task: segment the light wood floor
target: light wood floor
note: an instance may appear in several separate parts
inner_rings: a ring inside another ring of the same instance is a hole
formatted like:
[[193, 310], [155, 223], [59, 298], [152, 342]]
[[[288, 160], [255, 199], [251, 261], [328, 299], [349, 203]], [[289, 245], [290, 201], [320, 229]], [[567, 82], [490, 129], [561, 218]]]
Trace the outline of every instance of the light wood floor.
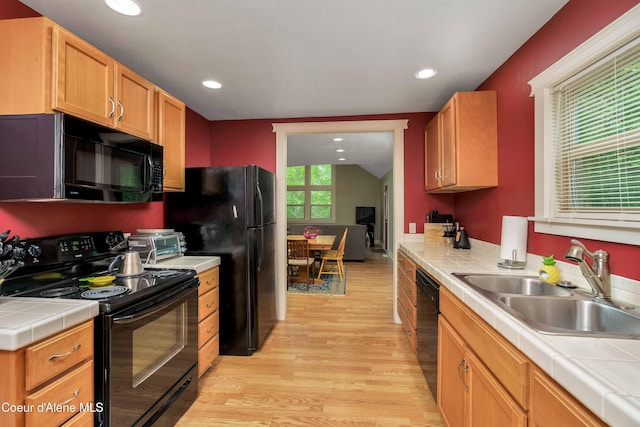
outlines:
[[179, 422], [178, 426], [443, 426], [442, 421], [422, 373], [400, 325], [394, 323], [392, 317], [392, 260], [379, 254], [370, 254], [364, 263], [348, 262], [346, 296], [288, 295], [288, 316], [275, 326], [261, 349], [250, 357], [220, 356], [214, 366], [200, 379], [200, 396]]

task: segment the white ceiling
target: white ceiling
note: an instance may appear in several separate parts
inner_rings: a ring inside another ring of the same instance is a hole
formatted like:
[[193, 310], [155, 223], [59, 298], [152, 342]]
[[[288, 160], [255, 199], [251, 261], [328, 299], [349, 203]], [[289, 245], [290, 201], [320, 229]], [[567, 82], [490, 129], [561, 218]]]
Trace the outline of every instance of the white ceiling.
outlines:
[[[120, 15], [108, 9], [102, 0], [20, 0], [25, 4], [58, 23], [185, 102], [187, 106], [209, 120], [310, 117], [437, 111], [455, 91], [474, 90], [569, 0], [137, 0], [144, 10], [143, 16], [133, 18]], [[430, 80], [416, 80], [413, 73], [424, 67], [438, 68], [438, 74]], [[200, 83], [207, 78], [219, 81], [224, 86], [217, 90], [206, 89]]]

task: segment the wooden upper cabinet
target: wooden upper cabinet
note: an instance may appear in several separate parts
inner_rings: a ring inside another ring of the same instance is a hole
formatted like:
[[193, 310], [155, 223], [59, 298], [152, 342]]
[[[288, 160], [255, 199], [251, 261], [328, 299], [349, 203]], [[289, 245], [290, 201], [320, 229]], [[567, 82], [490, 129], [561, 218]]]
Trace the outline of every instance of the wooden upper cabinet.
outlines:
[[30, 114], [63, 112], [106, 127], [118, 129], [149, 141], [155, 139], [155, 86], [90, 44], [44, 17], [0, 20], [0, 48], [5, 58], [0, 64], [0, 114]]
[[476, 92], [458, 92], [449, 100], [437, 115], [425, 128], [425, 190], [429, 192], [458, 192], [498, 186], [497, 159], [497, 99], [495, 91], [478, 91]]
[[53, 86], [52, 109], [68, 113], [81, 118], [109, 127], [114, 127], [114, 119], [116, 112], [114, 69], [115, 71], [115, 61], [100, 51], [76, 36], [55, 25], [53, 29]]
[[441, 187], [440, 186], [439, 176], [440, 172], [440, 114], [438, 113], [427, 125], [425, 128], [425, 189], [429, 190]]
[[126, 67], [120, 64], [116, 64], [116, 86], [117, 90], [116, 103], [116, 110], [117, 114], [115, 118], [116, 122], [115, 126], [125, 132], [136, 135], [149, 140], [155, 140], [155, 87], [152, 83], [138, 75]]
[[164, 146], [164, 167], [165, 171], [163, 185], [165, 191], [184, 191], [185, 185], [184, 171], [185, 167], [185, 117], [186, 109], [184, 103], [161, 90], [157, 90], [157, 97], [156, 101], [157, 111], [157, 144]]

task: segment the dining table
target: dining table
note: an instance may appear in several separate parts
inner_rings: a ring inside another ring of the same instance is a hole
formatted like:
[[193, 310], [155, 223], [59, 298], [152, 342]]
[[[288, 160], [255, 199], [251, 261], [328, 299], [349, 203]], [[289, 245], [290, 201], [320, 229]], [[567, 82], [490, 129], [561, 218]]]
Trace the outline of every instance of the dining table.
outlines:
[[336, 237], [335, 235], [319, 235], [314, 238], [307, 238], [303, 235], [288, 235], [286, 239], [297, 240], [307, 240], [309, 243], [309, 251], [314, 251], [330, 250], [332, 247]]
[[[322, 251], [331, 249], [335, 240], [336, 235], [318, 235], [313, 238], [308, 238], [303, 235], [287, 235], [287, 240], [307, 240], [309, 243], [309, 251], [311, 255], [316, 261], [316, 263], [320, 263], [320, 256]], [[315, 277], [312, 279], [314, 283], [323, 283], [320, 279]]]

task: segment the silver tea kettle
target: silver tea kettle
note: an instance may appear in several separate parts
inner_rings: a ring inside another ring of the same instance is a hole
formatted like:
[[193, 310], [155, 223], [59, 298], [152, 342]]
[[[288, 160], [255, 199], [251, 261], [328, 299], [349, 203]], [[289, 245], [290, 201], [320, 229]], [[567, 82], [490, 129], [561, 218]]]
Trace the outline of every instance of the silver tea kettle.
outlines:
[[109, 265], [108, 270], [111, 274], [117, 267], [118, 270], [117, 277], [121, 277], [136, 276], [142, 274], [144, 270], [142, 262], [138, 252], [131, 248], [126, 252], [118, 255], [113, 259]]

